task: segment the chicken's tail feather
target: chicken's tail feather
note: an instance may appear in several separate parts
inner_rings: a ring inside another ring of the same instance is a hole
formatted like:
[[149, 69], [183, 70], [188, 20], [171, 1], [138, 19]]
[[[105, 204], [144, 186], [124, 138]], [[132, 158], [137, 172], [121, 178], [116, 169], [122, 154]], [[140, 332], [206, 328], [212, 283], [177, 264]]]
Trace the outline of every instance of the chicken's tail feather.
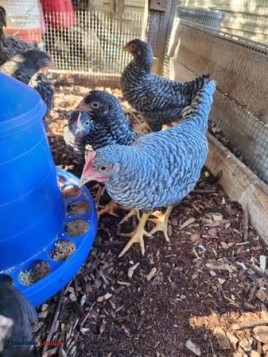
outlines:
[[177, 89], [179, 93], [187, 96], [191, 100], [194, 98], [197, 93], [205, 84], [209, 82], [210, 78], [210, 74], [205, 74], [198, 77], [191, 81], [187, 82], [177, 82]]
[[216, 89], [216, 82], [213, 80], [209, 80], [197, 93], [195, 97], [192, 100], [191, 105], [183, 109], [182, 114], [182, 119], [185, 123], [185, 121], [193, 120], [194, 125], [200, 130], [205, 133], [208, 127], [208, 120], [213, 101], [213, 96]]

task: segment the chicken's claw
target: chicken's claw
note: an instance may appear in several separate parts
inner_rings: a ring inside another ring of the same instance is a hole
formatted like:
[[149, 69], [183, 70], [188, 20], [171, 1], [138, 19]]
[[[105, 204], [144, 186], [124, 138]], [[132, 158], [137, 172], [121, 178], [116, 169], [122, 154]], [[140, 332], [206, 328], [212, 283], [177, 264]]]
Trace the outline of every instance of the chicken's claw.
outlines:
[[127, 215], [119, 222], [119, 226], [120, 225], [124, 222], [128, 220], [130, 217], [135, 216], [138, 218], [139, 221], [141, 218], [139, 211], [140, 210], [133, 208], [135, 209], [129, 209], [129, 211]]
[[132, 237], [131, 238], [121, 252], [120, 251], [119, 257], [122, 257], [130, 248], [134, 243], [139, 243], [140, 245], [142, 254], [144, 255], [145, 251], [144, 241], [143, 236], [151, 237], [151, 234], [147, 232], [144, 228], [148, 217], [149, 217], [150, 213], [143, 213], [143, 214], [137, 227], [135, 231], [130, 233], [121, 234], [119, 234], [123, 236]]
[[99, 206], [99, 208], [101, 208], [98, 212], [98, 218], [105, 213], [107, 213], [113, 216], [118, 217], [118, 215], [115, 211], [118, 207], [118, 205], [112, 199], [109, 203], [104, 206]]
[[168, 220], [173, 208], [173, 206], [169, 206], [166, 210], [164, 214], [159, 213], [159, 211], [154, 212], [153, 215], [157, 217], [158, 218], [153, 218], [148, 220], [156, 224], [155, 226], [149, 233], [152, 235], [158, 231], [164, 232], [163, 233], [164, 237], [167, 242], [171, 242], [170, 241], [168, 234]]

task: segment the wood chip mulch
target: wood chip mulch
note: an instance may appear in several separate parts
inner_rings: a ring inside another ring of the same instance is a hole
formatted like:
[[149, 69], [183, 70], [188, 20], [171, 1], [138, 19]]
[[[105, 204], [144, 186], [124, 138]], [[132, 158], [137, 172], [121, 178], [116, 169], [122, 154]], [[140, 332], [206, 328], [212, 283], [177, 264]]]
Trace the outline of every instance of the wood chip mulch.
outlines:
[[[97, 236], [91, 253], [80, 271], [64, 290], [39, 308], [39, 320], [34, 329], [35, 340], [62, 342], [61, 346], [43, 346], [43, 356], [114, 357], [185, 357], [198, 356], [225, 357], [229, 356], [240, 357], [248, 356], [253, 357], [268, 356], [268, 288], [267, 251], [238, 203], [230, 201], [214, 177], [205, 169], [195, 190], [182, 201], [172, 212], [169, 223], [170, 245], [166, 243], [162, 235], [157, 233], [152, 239], [146, 239], [146, 251], [143, 257], [138, 246], [133, 247], [124, 257], [117, 257], [127, 241], [117, 233], [131, 231], [137, 222], [131, 219], [120, 226], [119, 223], [126, 213], [118, 207], [118, 217], [105, 214], [100, 218]], [[82, 168], [77, 166], [66, 152], [62, 136], [67, 115], [90, 89], [72, 85], [57, 87], [54, 109], [49, 117], [48, 134], [55, 161], [58, 166], [69, 170], [79, 176]], [[112, 92], [122, 98], [119, 89]], [[124, 109], [131, 110], [123, 101]]]

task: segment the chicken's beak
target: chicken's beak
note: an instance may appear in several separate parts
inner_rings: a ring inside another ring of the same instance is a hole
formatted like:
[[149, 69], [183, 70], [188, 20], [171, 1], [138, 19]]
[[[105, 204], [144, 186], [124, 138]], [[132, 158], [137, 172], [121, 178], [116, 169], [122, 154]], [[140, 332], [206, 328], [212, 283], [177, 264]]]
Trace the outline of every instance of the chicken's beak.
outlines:
[[128, 44], [127, 44], [123, 46], [123, 50], [127, 52], [131, 52], [130, 51]]
[[78, 184], [79, 188], [80, 188], [88, 182], [91, 180], [86, 177], [82, 176], [81, 177], [79, 182], [79, 186]]
[[46, 62], [47, 67], [55, 67], [55, 64], [53, 60], [52, 59], [48, 59], [44, 62]]
[[87, 160], [83, 169], [83, 171], [80, 179], [79, 186], [80, 188], [88, 182], [95, 179], [92, 177], [92, 173], [93, 161], [96, 155], [96, 153], [97, 152], [93, 151], [88, 155]]
[[76, 110], [78, 111], [91, 113], [92, 111], [90, 107], [84, 102], [84, 99], [77, 105]]

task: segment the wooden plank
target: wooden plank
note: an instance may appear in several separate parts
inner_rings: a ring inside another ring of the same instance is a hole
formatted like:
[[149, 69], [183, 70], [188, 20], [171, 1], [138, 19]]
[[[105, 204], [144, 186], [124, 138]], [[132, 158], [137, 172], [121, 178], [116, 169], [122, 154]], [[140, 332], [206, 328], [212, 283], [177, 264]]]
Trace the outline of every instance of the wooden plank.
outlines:
[[192, 28], [186, 25], [178, 24], [175, 37], [177, 41], [174, 45], [177, 45], [177, 51], [174, 60], [182, 64], [194, 73], [210, 73], [218, 83], [221, 92], [229, 94], [229, 97], [234, 99], [238, 104], [252, 112], [253, 115], [268, 123], [267, 89], [268, 87], [268, 55], [263, 54], [241, 45], [221, 37], [213, 36], [213, 34]]
[[267, 245], [268, 243], [268, 186], [261, 181], [256, 175], [239, 160], [225, 147], [212, 136], [208, 133], [210, 151], [206, 162], [206, 166], [214, 176], [221, 175], [220, 182], [224, 190], [230, 198], [232, 200], [238, 201], [244, 209], [248, 211], [251, 223]]
[[59, 84], [64, 85], [72, 84], [84, 86], [90, 88], [88, 89], [99, 87], [120, 88], [120, 80], [121, 74], [99, 73], [94, 73], [90, 74], [86, 72], [74, 72], [76, 71], [69, 72], [58, 70], [48, 70], [57, 80]]
[[[143, 12], [146, 0], [135, 0], [135, 3], [131, 0], [127, 0], [124, 2], [121, 0], [117, 2], [118, 1], [112, 0], [105, 0], [104, 3], [99, 4], [98, 1], [100, 0], [96, 0], [96, 4], [94, 9], [101, 11], [106, 10], [106, 11], [110, 11], [111, 9], [111, 13], [115, 13], [116, 11], [116, 6], [121, 7], [123, 4], [126, 12]], [[113, 3], [112, 5], [110, 4]]]
[[267, 0], [254, 0], [254, 2], [251, 2], [243, 0], [206, 0], [187, 0], [186, 6], [184, 1], [182, 6], [210, 8], [214, 10], [225, 11], [232, 11], [235, 13], [241, 12], [248, 13], [252, 13], [262, 15], [268, 14]]
[[214, 103], [211, 114], [211, 117], [218, 126], [223, 132], [225, 136], [231, 144], [233, 148], [237, 148], [248, 166], [253, 170], [266, 182], [268, 182], [268, 126], [261, 121], [254, 117], [246, 110], [237, 105], [233, 100], [218, 91], [217, 91], [214, 98]]
[[163, 74], [164, 61], [166, 53], [168, 42], [172, 27], [176, 8], [177, 4], [177, 0], [166, 0], [166, 4], [167, 6], [166, 11], [161, 11], [153, 10], [149, 8], [148, 19], [148, 24], [146, 30], [146, 40], [152, 45], [154, 56], [158, 58], [157, 73]]
[[166, 11], [168, 6], [168, 0], [150, 0], [150, 8], [151, 10]]
[[[200, 0], [196, 1], [187, 1], [182, 8], [184, 15], [181, 17], [186, 19], [214, 27], [217, 22], [213, 19], [213, 15], [209, 16], [202, 15], [202, 12], [210, 10], [216, 10], [225, 15], [221, 23], [221, 30], [236, 34], [255, 41], [267, 42], [268, 37], [267, 32], [268, 11], [267, 2], [263, 1], [255, 2], [251, 4], [243, 0], [242, 2], [238, 1], [205, 1]], [[195, 9], [198, 13], [200, 8], [200, 15], [193, 16]], [[187, 11], [188, 15], [184, 12]]]

